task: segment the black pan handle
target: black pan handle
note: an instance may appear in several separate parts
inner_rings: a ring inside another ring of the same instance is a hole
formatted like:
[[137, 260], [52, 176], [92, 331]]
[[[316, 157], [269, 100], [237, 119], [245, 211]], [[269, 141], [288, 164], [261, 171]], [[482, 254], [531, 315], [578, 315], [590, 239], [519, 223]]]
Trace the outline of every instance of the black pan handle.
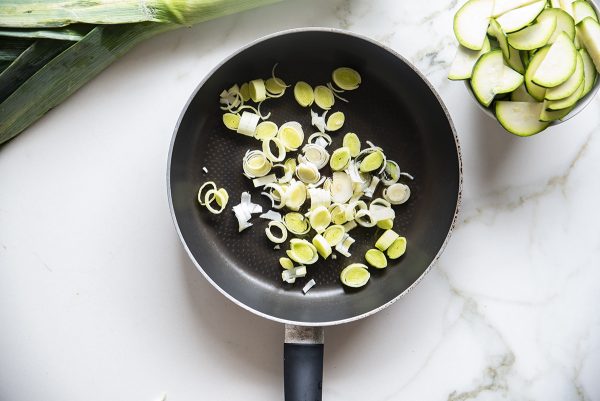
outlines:
[[286, 323], [285, 328], [284, 361], [284, 387], [285, 401], [322, 401], [322, 396], [323, 364], [324, 340], [324, 331], [322, 327], [310, 327], [287, 325]]

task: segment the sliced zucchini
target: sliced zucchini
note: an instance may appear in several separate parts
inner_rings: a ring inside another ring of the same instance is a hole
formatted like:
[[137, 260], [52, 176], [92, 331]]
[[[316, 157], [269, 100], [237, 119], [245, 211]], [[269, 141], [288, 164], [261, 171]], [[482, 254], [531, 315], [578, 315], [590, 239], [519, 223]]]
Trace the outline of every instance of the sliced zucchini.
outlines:
[[528, 93], [524, 84], [522, 84], [516, 89], [511, 93], [511, 97], [510, 100], [514, 102], [536, 102], [538, 101], [534, 98]]
[[568, 115], [573, 109], [573, 106], [565, 109], [552, 111], [546, 109], [547, 101], [545, 101], [540, 115], [540, 121], [549, 122], [562, 119]]
[[577, 89], [573, 94], [566, 98], [552, 101], [550, 99], [544, 107], [548, 110], [559, 110], [567, 108], [574, 106], [576, 102], [580, 99], [584, 89], [584, 82], [581, 82], [580, 86]]
[[500, 0], [502, 1], [496, 0], [494, 6], [492, 15], [493, 19], [508, 12], [521, 7], [526, 6], [535, 2], [539, 0]]
[[507, 38], [501, 27], [496, 20], [492, 19], [489, 26], [488, 31], [489, 34], [497, 39], [499, 47], [501, 50], [504, 57], [507, 61], [510, 57], [509, 47], [508, 43]]
[[531, 136], [545, 129], [550, 124], [547, 122], [542, 122], [538, 120], [542, 110], [543, 104], [541, 103], [502, 101], [496, 103], [496, 115], [498, 120], [505, 129], [511, 133], [520, 136]]
[[582, 49], [578, 51], [581, 56], [583, 64], [584, 76], [584, 90], [581, 96], [587, 95], [591, 90], [597, 78], [597, 73], [592, 60], [589, 55], [585, 49]]
[[555, 30], [552, 35], [548, 41], [548, 45], [554, 43], [560, 34], [560, 33], [565, 32], [571, 39], [575, 39], [575, 24], [573, 18], [567, 13], [563, 10], [559, 8], [547, 8], [542, 12], [538, 18], [539, 21], [550, 18], [556, 18], [556, 26]]
[[546, 46], [535, 53], [532, 57], [529, 64], [525, 74], [525, 83], [528, 93], [538, 101], [543, 101], [545, 96], [546, 88], [537, 85], [533, 83], [532, 78], [535, 72], [544, 59], [550, 48], [550, 46]]
[[581, 55], [577, 52], [577, 62], [575, 70], [573, 74], [562, 84], [547, 90], [545, 95], [545, 99], [550, 100], [558, 100], [563, 99], [572, 95], [580, 86], [584, 79], [583, 61]]
[[507, 61], [507, 62], [509, 66], [520, 74], [524, 74], [525, 72], [525, 68], [521, 58], [519, 50], [516, 49], [509, 45], [509, 57]]
[[586, 50], [593, 61], [597, 71], [600, 73], [600, 24], [591, 17], [587, 17], [578, 24], [579, 31], [581, 35], [580, 37]]
[[587, 17], [590, 17], [597, 21], [599, 20], [593, 8], [587, 1], [583, 0], [577, 0], [572, 3], [573, 10], [575, 23], [578, 23]]
[[449, 71], [448, 78], [452, 80], [462, 80], [470, 78], [472, 74], [473, 68], [478, 59], [484, 54], [488, 52], [491, 48], [489, 40], [486, 35], [484, 40], [484, 44], [482, 49], [478, 51], [472, 50], [459, 45], [456, 54]]
[[573, 8], [572, 4], [574, 0], [559, 0], [560, 6], [560, 8], [566, 12], [571, 16], [573, 16]]
[[523, 83], [523, 76], [506, 65], [500, 50], [495, 50], [485, 54], [479, 59], [474, 68], [471, 80], [471, 85], [474, 93], [479, 102], [485, 106], [489, 106], [493, 100], [496, 94], [506, 93], [511, 92]]
[[474, 50], [481, 50], [483, 47], [489, 22], [494, 6], [494, 0], [469, 0], [458, 10], [454, 17], [454, 32], [460, 44], [469, 49]]
[[546, 5], [546, 0], [540, 0], [526, 6], [515, 9], [502, 15], [496, 19], [505, 33], [515, 32], [523, 28], [533, 22], [544, 9]]
[[521, 59], [523, 64], [526, 69], [528, 68], [530, 62], [531, 56], [529, 51], [521, 51], [520, 54]]
[[540, 86], [549, 87], [554, 87], [559, 85], [566, 81], [573, 73], [576, 67], [577, 61], [577, 51], [572, 41], [567, 34], [563, 32], [559, 36], [557, 40], [551, 45], [548, 52], [532, 77], [533, 82]]
[[556, 21], [556, 17], [551, 17], [542, 19], [537, 23], [522, 29], [522, 30], [509, 34], [507, 39], [509, 44], [516, 49], [521, 50], [531, 50], [540, 48], [546, 45], [555, 30], [557, 22]]

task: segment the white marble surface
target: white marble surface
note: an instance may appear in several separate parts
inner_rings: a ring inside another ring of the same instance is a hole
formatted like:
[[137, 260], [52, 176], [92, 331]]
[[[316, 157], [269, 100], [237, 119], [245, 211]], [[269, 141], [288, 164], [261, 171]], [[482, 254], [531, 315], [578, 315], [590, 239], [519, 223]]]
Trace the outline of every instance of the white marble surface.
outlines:
[[324, 393], [327, 401], [383, 400], [538, 400], [600, 400], [600, 209], [600, 97], [576, 118], [535, 138], [521, 139], [510, 136], [478, 109], [461, 84], [449, 82], [443, 77], [454, 50], [450, 23], [458, 1], [308, 1], [280, 4], [169, 33], [142, 44], [0, 151], [0, 399], [14, 401], [151, 400], [165, 390], [169, 401], [214, 400], [274, 400], [282, 398], [282, 326], [250, 314], [223, 298], [195, 269], [180, 247], [168, 211], [165, 184], [166, 157], [172, 130], [187, 97], [208, 70], [236, 48], [263, 35], [290, 27], [309, 26], [340, 27], [374, 37], [408, 57], [431, 79], [450, 109], [464, 152], [464, 201], [458, 227], [438, 265], [410, 295], [372, 318], [327, 330]]

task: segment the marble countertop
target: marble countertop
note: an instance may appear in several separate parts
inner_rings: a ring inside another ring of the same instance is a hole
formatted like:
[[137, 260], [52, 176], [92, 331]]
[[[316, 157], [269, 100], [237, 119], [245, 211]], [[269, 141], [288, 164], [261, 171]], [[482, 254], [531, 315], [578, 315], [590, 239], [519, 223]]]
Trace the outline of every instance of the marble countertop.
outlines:
[[463, 85], [445, 80], [446, 70], [455, 52], [451, 21], [459, 1], [332, 1], [308, 0], [274, 5], [165, 34], [143, 43], [0, 151], [0, 381], [0, 399], [14, 401], [78, 401], [83, 400], [150, 401], [166, 391], [168, 401], [215, 400], [274, 400], [282, 398], [282, 325], [252, 315], [224, 298], [199, 274], [182, 249], [171, 221], [165, 189], [166, 158], [173, 127], [192, 90], [211, 68], [235, 49], [266, 34], [292, 27], [323, 26], [342, 28], [370, 36], [405, 55], [430, 79], [448, 106], [462, 144], [464, 163], [464, 197], [457, 229], [437, 265], [410, 295], [370, 318], [326, 330], [324, 397], [327, 401], [442, 400], [600, 400], [600, 263], [600, 179], [600, 100], [599, 96], [577, 117], [536, 137], [521, 139], [507, 134], [470, 99]]

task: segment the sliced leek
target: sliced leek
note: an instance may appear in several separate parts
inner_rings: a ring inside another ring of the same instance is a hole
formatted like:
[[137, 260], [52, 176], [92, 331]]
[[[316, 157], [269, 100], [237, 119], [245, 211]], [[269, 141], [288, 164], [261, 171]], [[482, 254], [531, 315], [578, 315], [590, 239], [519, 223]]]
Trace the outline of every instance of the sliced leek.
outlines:
[[324, 110], [329, 110], [333, 106], [335, 102], [335, 97], [334, 99], [333, 93], [328, 87], [321, 85], [314, 87], [314, 101], [317, 106]]
[[240, 116], [237, 114], [230, 113], [226, 113], [224, 114], [223, 115], [223, 122], [226, 127], [231, 130], [236, 131], [238, 129], [240, 121]]
[[313, 237], [312, 242], [320, 256], [325, 259], [326, 259], [331, 255], [332, 251], [331, 245], [329, 243], [321, 234], [318, 234]]
[[353, 90], [358, 88], [361, 83], [361, 77], [359, 73], [355, 70], [347, 67], [340, 67], [333, 71], [332, 75], [332, 79], [335, 84], [340, 88], [344, 90]]
[[294, 89], [294, 96], [299, 105], [303, 107], [308, 107], [313, 104], [314, 100], [314, 95], [313, 88], [307, 83], [303, 81], [300, 81], [295, 84]]
[[361, 145], [360, 141], [358, 137], [355, 133], [350, 132], [345, 135], [343, 139], [343, 147], [345, 147], [349, 149], [351, 157], [355, 157], [359, 154], [361, 149]]
[[353, 263], [344, 268], [340, 274], [340, 279], [342, 283], [346, 286], [354, 288], [358, 288], [366, 285], [370, 278], [370, 274], [366, 265], [359, 263]]
[[322, 235], [329, 244], [331, 246], [335, 246], [341, 242], [346, 232], [343, 226], [339, 225], [331, 225], [324, 231]]
[[331, 222], [331, 215], [328, 209], [324, 206], [320, 206], [309, 212], [309, 221], [312, 228], [318, 233], [324, 232]]
[[326, 124], [326, 129], [329, 131], [336, 131], [340, 129], [344, 124], [345, 120], [345, 116], [343, 112], [339, 112], [332, 113], [328, 118]]
[[345, 169], [348, 165], [351, 159], [351, 153], [349, 148], [345, 147], [337, 148], [333, 153], [330, 158], [330, 166], [332, 170], [336, 171], [340, 171]]
[[407, 241], [405, 237], [398, 237], [388, 248], [386, 251], [387, 254], [390, 259], [396, 259], [403, 255], [406, 251]]
[[384, 253], [378, 249], [371, 249], [366, 252], [365, 257], [366, 261], [372, 266], [379, 269], [387, 267], [387, 259]]
[[285, 215], [283, 219], [284, 224], [288, 230], [292, 233], [296, 235], [303, 235], [309, 232], [310, 228], [311, 228], [308, 219], [306, 219], [304, 215], [296, 212], [290, 212]]
[[[278, 244], [285, 242], [288, 234], [285, 226], [282, 222], [278, 221], [270, 221], [267, 226], [265, 230], [266, 235], [271, 242]], [[273, 226], [280, 230], [280, 236], [275, 236], [272, 231]]]
[[287, 270], [291, 269], [294, 267], [293, 262], [292, 260], [286, 257], [280, 257], [279, 260], [281, 267]]
[[254, 134], [255, 139], [264, 140], [270, 138], [272, 138], [276, 136], [278, 132], [278, 126], [274, 122], [268, 121], [263, 121], [257, 125]]
[[378, 250], [384, 251], [388, 249], [394, 242], [395, 240], [399, 238], [399, 234], [398, 234], [394, 231], [390, 229], [391, 230], [386, 230], [380, 237], [377, 241], [375, 245]]

